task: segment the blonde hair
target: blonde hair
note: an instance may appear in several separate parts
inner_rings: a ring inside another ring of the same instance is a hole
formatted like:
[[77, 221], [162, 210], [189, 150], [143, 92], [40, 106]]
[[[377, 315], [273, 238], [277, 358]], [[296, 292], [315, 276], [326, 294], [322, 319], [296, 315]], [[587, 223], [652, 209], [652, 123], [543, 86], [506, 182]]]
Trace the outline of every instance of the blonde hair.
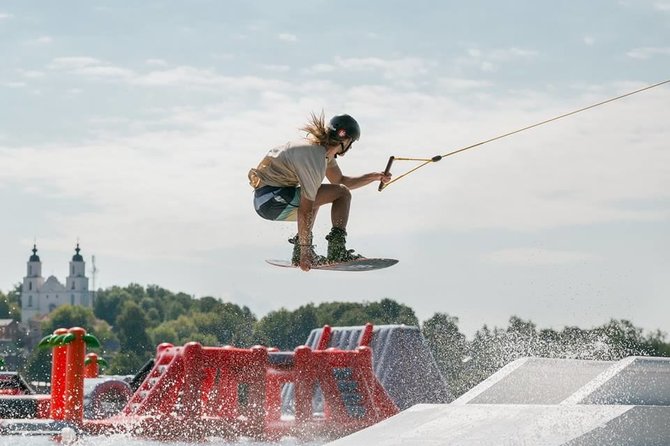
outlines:
[[312, 112], [308, 123], [303, 127], [299, 129], [307, 133], [307, 139], [311, 142], [325, 147], [333, 143], [330, 137], [328, 128], [325, 122], [324, 112], [323, 111], [318, 115]]

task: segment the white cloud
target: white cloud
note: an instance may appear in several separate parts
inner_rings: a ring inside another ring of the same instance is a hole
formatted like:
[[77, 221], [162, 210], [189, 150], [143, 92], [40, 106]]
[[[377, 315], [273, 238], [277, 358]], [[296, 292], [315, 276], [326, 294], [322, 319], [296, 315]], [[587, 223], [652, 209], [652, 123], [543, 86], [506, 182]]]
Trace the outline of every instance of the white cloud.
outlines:
[[532, 58], [537, 57], [538, 54], [537, 51], [518, 48], [514, 47], [506, 49], [498, 49], [494, 50], [490, 53], [490, 57], [495, 60], [504, 61], [510, 61], [522, 58]]
[[538, 57], [538, 51], [514, 47], [506, 48], [482, 49], [476, 48], [469, 48], [465, 50], [466, 55], [456, 59], [456, 65], [464, 68], [475, 67], [484, 72], [494, 72], [498, 70], [500, 65], [520, 60], [526, 60]]
[[48, 68], [56, 70], [74, 70], [91, 66], [96, 66], [104, 63], [98, 59], [89, 57], [60, 57], [52, 60], [52, 61], [48, 66]]
[[14, 17], [12, 14], [0, 12], [0, 21], [11, 19]]
[[43, 36], [33, 39], [27, 41], [26, 44], [35, 46], [48, 45], [52, 43], [53, 43], [53, 38], [49, 36]]
[[288, 72], [292, 68], [288, 65], [268, 64], [264, 64], [260, 66], [263, 70], [270, 72], [280, 73], [284, 73]]
[[539, 54], [535, 51], [514, 47], [504, 48], [485, 50], [477, 48], [470, 48], [466, 51], [469, 56], [476, 59], [492, 59], [490, 60], [505, 62], [523, 58], [534, 58]]
[[91, 66], [82, 68], [78, 70], [78, 74], [89, 77], [99, 78], [122, 79], [130, 79], [134, 77], [134, 73], [130, 70], [125, 69], [113, 66], [108, 66], [102, 65], [100, 66]]
[[327, 73], [331, 72], [335, 70], [335, 66], [334, 66], [330, 64], [317, 64], [301, 71], [305, 74], [314, 74]]
[[488, 61], [482, 61], [480, 65], [479, 66], [482, 72], [493, 72], [497, 71], [498, 67], [497, 65], [492, 63]]
[[41, 78], [45, 76], [44, 72], [35, 70], [17, 70], [19, 74], [21, 74], [23, 77], [32, 79]]
[[476, 80], [472, 79], [460, 78], [442, 78], [437, 81], [437, 84], [444, 88], [455, 90], [472, 90], [486, 88], [490, 87], [494, 84], [490, 81]]
[[166, 61], [162, 59], [155, 59], [151, 58], [153, 59], [147, 59], [145, 62], [146, 65], [164, 67], [168, 65]]
[[12, 82], [6, 82], [2, 84], [4, 86], [10, 88], [23, 88], [27, 86], [28, 85], [24, 82], [19, 82], [16, 81]]
[[288, 85], [285, 82], [271, 79], [267, 79], [255, 76], [243, 76], [237, 77], [223, 76], [209, 70], [185, 66], [177, 67], [158, 71], [153, 71], [149, 73], [135, 76], [129, 79], [129, 82], [136, 85], [157, 87], [166, 86], [174, 86], [204, 88], [212, 88], [227, 87], [234, 90], [239, 89], [251, 89], [255, 90], [274, 89], [283, 85]]
[[112, 80], [129, 80], [135, 77], [135, 73], [131, 70], [119, 67], [113, 65], [95, 58], [87, 57], [63, 57], [56, 58], [47, 66], [51, 71], [64, 72], [71, 74], [89, 78]]
[[594, 38], [591, 36], [588, 35], [583, 37], [583, 41], [585, 45], [590, 46], [596, 45], [595, 44], [595, 38]]
[[229, 88], [236, 91], [249, 89], [263, 91], [289, 86], [286, 82], [254, 76], [243, 76], [237, 77], [223, 76], [211, 70], [185, 66], [180, 66], [161, 69], [156, 69], [143, 73], [110, 64], [95, 58], [87, 57], [66, 57], [54, 59], [47, 67], [54, 71], [65, 72], [85, 78], [112, 81], [146, 87], [173, 87], [206, 89], [221, 88]]
[[236, 55], [232, 53], [214, 53], [210, 56], [213, 60], [218, 61], [226, 61], [226, 62], [234, 60], [236, 57]]
[[538, 266], [545, 266], [568, 265], [579, 264], [597, 260], [599, 258], [591, 253], [575, 251], [567, 251], [538, 248], [514, 248], [501, 250], [489, 253], [484, 256], [484, 260], [490, 262], [507, 265], [527, 267]]
[[663, 2], [659, 1], [659, 2], [654, 3], [654, 8], [657, 10], [665, 12], [670, 12], [670, 2]]
[[298, 41], [298, 39], [296, 35], [288, 33], [282, 33], [278, 34], [279, 41], [280, 40], [293, 43]]
[[633, 49], [626, 53], [628, 57], [636, 59], [645, 60], [650, 59], [657, 56], [670, 56], [670, 47], [642, 47]]
[[396, 82], [405, 82], [411, 79], [427, 75], [437, 66], [436, 62], [432, 60], [413, 57], [390, 59], [385, 59], [376, 57], [360, 58], [353, 58], [335, 57], [332, 63], [324, 63], [316, 64], [300, 71], [304, 74], [311, 75], [319, 75], [325, 73], [330, 73], [336, 71], [341, 72], [360, 73], [364, 72], [377, 73], [381, 74], [384, 79]]

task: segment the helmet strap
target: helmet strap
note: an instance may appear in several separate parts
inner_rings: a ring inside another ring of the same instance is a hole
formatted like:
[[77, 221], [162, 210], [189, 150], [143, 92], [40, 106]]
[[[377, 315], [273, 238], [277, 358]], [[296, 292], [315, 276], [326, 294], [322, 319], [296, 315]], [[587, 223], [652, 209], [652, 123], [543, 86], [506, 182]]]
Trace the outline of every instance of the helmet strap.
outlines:
[[[343, 142], [340, 141], [340, 145], [342, 150], [340, 151], [339, 155], [344, 155], [351, 147], [353, 143], [353, 141], [350, 141], [348, 145], [345, 147]], [[336, 159], [338, 154], [336, 154], [335, 157]]]

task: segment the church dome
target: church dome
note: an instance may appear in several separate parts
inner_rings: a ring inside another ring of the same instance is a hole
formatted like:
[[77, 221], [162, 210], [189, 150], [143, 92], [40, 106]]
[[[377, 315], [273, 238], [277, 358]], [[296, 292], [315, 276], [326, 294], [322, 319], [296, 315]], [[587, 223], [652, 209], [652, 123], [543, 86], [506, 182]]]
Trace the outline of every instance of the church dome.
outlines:
[[78, 261], [76, 262], [82, 261], [84, 260], [82, 256], [80, 254], [80, 250], [78, 242], [75, 250], [76, 252], [77, 253], [73, 256], [72, 261]]
[[32, 251], [33, 253], [34, 254], [30, 256], [29, 261], [32, 262], [40, 262], [40, 258], [39, 257], [36, 253], [37, 253], [37, 249], [35, 244]]

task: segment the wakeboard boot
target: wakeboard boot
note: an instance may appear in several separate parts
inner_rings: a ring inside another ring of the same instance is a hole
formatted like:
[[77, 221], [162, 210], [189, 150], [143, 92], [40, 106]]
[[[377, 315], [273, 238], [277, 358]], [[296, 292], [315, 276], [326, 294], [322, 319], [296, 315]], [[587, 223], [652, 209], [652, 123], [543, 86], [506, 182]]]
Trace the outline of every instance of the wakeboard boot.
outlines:
[[[300, 264], [301, 250], [301, 246], [299, 243], [299, 236], [296, 234], [293, 238], [288, 239], [289, 243], [294, 244], [292, 254], [291, 261], [294, 266], [298, 266]], [[312, 264], [315, 265], [326, 263], [326, 257], [319, 255], [315, 252], [315, 245], [312, 244], [312, 237], [310, 234], [310, 237], [308, 249], [310, 250], [310, 254], [312, 258]]]
[[327, 257], [327, 263], [342, 263], [363, 258], [363, 256], [359, 254], [354, 254], [355, 249], [346, 249], [346, 238], [347, 234], [345, 230], [337, 227], [333, 227], [330, 233], [325, 237], [328, 242]]

